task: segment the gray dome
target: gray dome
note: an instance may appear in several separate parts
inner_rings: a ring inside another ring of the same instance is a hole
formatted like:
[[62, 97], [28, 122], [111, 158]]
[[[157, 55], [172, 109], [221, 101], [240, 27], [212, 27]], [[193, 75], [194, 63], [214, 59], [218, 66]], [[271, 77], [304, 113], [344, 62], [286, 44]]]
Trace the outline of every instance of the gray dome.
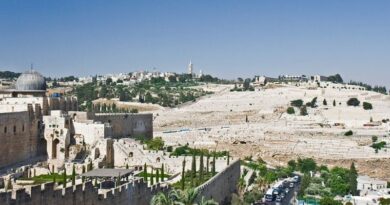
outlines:
[[33, 70], [29, 70], [22, 73], [17, 80], [15, 85], [15, 89], [18, 90], [22, 91], [35, 90], [46, 90], [46, 83], [44, 77], [39, 73]]

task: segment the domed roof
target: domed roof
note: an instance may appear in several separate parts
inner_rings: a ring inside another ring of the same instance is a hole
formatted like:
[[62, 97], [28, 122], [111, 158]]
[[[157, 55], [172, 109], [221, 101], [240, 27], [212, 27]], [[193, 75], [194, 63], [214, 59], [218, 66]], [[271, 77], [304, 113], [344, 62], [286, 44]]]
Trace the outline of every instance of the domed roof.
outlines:
[[20, 91], [39, 90], [46, 90], [46, 83], [44, 77], [39, 73], [33, 70], [29, 70], [22, 73], [17, 80], [15, 85], [15, 89]]

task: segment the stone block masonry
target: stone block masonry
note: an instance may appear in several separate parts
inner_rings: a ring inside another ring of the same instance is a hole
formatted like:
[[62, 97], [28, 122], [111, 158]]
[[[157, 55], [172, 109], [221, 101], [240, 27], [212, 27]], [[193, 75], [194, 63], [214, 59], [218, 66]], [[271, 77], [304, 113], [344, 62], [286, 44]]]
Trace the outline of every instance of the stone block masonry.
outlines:
[[70, 187], [59, 189], [54, 189], [54, 183], [48, 183], [43, 186], [40, 185], [31, 187], [28, 189], [23, 189], [15, 190], [12, 192], [6, 192], [0, 193], [0, 204], [3, 205], [149, 205], [153, 195], [159, 192], [167, 192], [169, 188], [158, 185], [148, 187], [146, 183], [141, 179], [121, 185], [102, 194], [99, 194], [97, 189], [93, 186], [91, 181]]
[[196, 201], [200, 202], [203, 196], [206, 199], [212, 199], [219, 203], [220, 205], [229, 204], [231, 200], [231, 194], [237, 192], [237, 186], [240, 176], [240, 160], [235, 160], [228, 166], [220, 172], [203, 184], [197, 188], [199, 192], [198, 197]]

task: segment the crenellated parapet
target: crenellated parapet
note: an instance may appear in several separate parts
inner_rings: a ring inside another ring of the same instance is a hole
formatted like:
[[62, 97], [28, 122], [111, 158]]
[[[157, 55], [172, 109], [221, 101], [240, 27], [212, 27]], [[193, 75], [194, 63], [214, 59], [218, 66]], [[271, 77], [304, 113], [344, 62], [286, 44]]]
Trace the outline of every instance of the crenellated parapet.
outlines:
[[15, 190], [12, 192], [4, 192], [0, 193], [0, 204], [9, 205], [80, 205], [78, 204], [88, 205], [148, 205], [153, 195], [159, 192], [169, 192], [169, 187], [162, 187], [158, 184], [151, 187], [148, 187], [146, 183], [144, 183], [142, 179], [137, 179], [135, 180], [121, 185], [115, 188], [108, 190], [102, 190], [100, 195], [98, 189], [93, 186], [91, 181], [64, 188], [56, 188], [53, 183], [47, 183], [42, 185], [38, 185], [23, 189]]

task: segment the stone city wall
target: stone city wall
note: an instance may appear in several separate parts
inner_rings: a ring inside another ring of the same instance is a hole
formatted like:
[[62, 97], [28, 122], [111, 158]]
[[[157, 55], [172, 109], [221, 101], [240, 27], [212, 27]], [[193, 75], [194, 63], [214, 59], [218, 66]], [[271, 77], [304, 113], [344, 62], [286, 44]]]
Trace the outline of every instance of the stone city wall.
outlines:
[[198, 187], [199, 194], [197, 200], [199, 203], [203, 197], [206, 199], [212, 199], [222, 205], [227, 204], [231, 201], [231, 194], [237, 192], [237, 184], [239, 180], [240, 176], [240, 160], [235, 160], [227, 167], [218, 173], [213, 177], [205, 183]]
[[30, 111], [4, 113], [0, 113], [0, 169], [5, 167], [28, 159], [39, 155], [40, 131], [40, 120], [36, 118], [32, 109], [32, 106], [28, 106]]
[[132, 137], [136, 136], [141, 135], [150, 140], [153, 136], [153, 114], [137, 114], [107, 113], [109, 114], [104, 113], [100, 113], [93, 116], [94, 121], [99, 121], [103, 123], [109, 123], [112, 127], [112, 138], [120, 138], [129, 136]]
[[160, 185], [149, 187], [141, 179], [121, 185], [103, 194], [98, 194], [98, 189], [93, 186], [91, 181], [66, 188], [54, 189], [54, 183], [48, 183], [43, 186], [39, 185], [23, 189], [15, 190], [12, 192], [6, 192], [0, 193], [0, 204], [5, 205], [82, 205], [149, 205], [153, 195], [161, 191], [165, 192], [169, 191], [167, 187], [160, 187]]

